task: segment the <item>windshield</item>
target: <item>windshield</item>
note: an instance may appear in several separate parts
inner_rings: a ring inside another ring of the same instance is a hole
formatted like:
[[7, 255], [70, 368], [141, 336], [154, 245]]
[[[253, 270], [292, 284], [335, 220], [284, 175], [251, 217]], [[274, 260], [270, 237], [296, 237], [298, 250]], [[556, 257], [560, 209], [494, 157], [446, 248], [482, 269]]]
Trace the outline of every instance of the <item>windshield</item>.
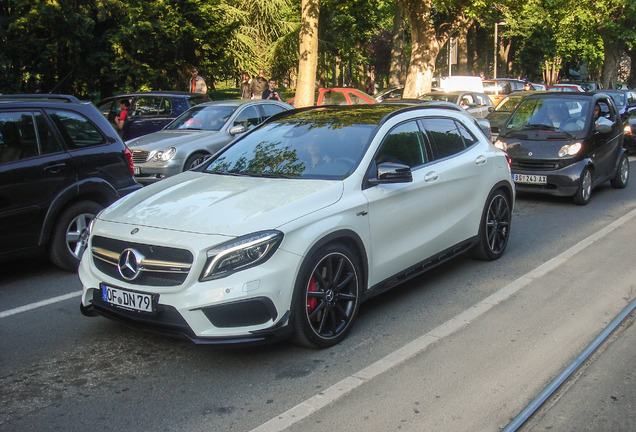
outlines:
[[611, 93], [610, 95], [613, 99], [615, 103], [616, 106], [621, 107], [624, 105], [625, 105], [625, 94], [623, 93]]
[[589, 99], [584, 98], [528, 97], [521, 102], [508, 121], [506, 127], [507, 130], [517, 131], [533, 129], [539, 131], [559, 131], [569, 135], [578, 133], [584, 130], [588, 111]]
[[205, 106], [199, 105], [190, 109], [176, 119], [165, 128], [167, 130], [196, 130], [219, 131], [227, 121], [236, 108], [232, 106]]
[[376, 125], [345, 122], [326, 121], [322, 118], [298, 116], [294, 118], [285, 118], [273, 123], [266, 124], [236, 142], [213, 160], [204, 171], [212, 173], [264, 177], [338, 180], [347, 176], [357, 167], [370, 141]]
[[495, 107], [495, 111], [500, 112], [504, 112], [511, 113], [524, 97], [521, 95], [512, 95], [507, 97], [503, 100]]

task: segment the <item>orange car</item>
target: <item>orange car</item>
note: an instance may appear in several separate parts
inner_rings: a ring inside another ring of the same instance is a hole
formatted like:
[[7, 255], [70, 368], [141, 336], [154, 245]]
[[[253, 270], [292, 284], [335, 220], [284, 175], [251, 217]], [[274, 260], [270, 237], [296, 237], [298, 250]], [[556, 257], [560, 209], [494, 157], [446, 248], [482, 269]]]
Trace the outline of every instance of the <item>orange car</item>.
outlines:
[[[373, 97], [355, 88], [320, 88], [316, 91], [315, 100], [315, 106], [332, 105], [345, 105], [368, 104], [378, 103]], [[294, 97], [287, 103], [294, 105]]]

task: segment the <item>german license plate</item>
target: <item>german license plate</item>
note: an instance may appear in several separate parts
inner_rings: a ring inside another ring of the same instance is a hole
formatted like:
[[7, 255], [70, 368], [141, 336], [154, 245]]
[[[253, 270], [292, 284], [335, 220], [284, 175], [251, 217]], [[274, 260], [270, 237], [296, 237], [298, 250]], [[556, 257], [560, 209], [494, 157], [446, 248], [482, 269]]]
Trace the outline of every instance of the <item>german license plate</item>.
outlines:
[[139, 175], [140, 173], [140, 167], [136, 166], [134, 166], [134, 175]]
[[541, 175], [514, 174], [514, 182], [524, 184], [530, 184], [547, 185], [547, 176]]
[[134, 311], [153, 313], [155, 310], [155, 299], [156, 295], [130, 291], [110, 286], [104, 284], [100, 284], [102, 299], [105, 302], [116, 307]]

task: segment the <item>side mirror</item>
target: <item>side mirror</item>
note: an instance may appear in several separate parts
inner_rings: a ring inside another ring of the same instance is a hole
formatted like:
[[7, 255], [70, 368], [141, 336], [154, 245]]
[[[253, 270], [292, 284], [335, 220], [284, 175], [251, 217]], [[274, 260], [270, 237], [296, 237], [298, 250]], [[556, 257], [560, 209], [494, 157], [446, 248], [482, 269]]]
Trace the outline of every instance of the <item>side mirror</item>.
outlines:
[[242, 133], [246, 131], [246, 128], [242, 125], [238, 125], [231, 127], [229, 130], [229, 134], [234, 136], [235, 135]]
[[385, 162], [379, 164], [377, 168], [377, 178], [369, 181], [370, 183], [375, 185], [379, 184], [394, 183], [405, 183], [412, 182], [412, 173], [409, 166], [398, 163]]
[[491, 106], [489, 106], [488, 109], [489, 112], [494, 112], [495, 108]]
[[612, 131], [614, 124], [611, 120], [608, 119], [603, 117], [599, 117], [595, 122], [595, 128], [599, 133], [604, 134], [610, 133]]

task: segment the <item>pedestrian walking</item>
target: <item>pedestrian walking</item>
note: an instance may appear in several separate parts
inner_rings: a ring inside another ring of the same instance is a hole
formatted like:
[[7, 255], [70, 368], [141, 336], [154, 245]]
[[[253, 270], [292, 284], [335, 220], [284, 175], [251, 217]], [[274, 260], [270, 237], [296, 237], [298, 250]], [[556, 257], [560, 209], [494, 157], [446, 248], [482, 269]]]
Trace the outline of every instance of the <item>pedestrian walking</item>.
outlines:
[[242, 80], [240, 88], [241, 90], [241, 99], [251, 99], [250, 80], [249, 76], [247, 72], [243, 72], [242, 75]]
[[202, 77], [198, 75], [198, 70], [196, 67], [192, 67], [191, 70], [192, 77], [189, 81], [187, 91], [194, 93], [207, 93], [207, 86], [205, 81]]
[[259, 75], [252, 80], [250, 87], [251, 94], [253, 99], [262, 99], [262, 93], [267, 89], [268, 85], [268, 81], [264, 77], [264, 69], [259, 69]]

